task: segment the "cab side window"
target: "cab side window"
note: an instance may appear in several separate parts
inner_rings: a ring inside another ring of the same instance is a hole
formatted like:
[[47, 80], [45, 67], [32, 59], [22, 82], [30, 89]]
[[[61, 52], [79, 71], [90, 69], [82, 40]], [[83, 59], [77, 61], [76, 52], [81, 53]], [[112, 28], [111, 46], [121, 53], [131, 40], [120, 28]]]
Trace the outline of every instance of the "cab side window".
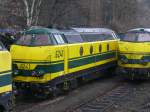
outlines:
[[67, 34], [66, 36], [65, 34], [65, 37], [68, 43], [72, 44], [73, 43], [80, 43], [84, 42], [81, 36], [79, 35], [75, 35], [77, 34], [71, 35]]
[[82, 37], [84, 41], [89, 42], [101, 41], [108, 40], [114, 40], [114, 39], [113, 35], [107, 34], [98, 34], [90, 33], [88, 34], [84, 33], [86, 34], [81, 34]]
[[65, 42], [63, 36], [60, 34], [54, 34], [54, 36], [58, 44], [65, 44]]

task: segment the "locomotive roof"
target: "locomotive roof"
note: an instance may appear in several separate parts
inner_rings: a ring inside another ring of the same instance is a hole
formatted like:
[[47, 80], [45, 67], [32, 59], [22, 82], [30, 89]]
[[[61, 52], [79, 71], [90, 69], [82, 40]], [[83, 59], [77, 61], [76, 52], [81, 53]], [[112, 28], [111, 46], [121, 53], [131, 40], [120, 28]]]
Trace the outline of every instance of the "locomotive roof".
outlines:
[[134, 32], [138, 31], [145, 32], [150, 32], [150, 28], [134, 28], [136, 29], [132, 29], [127, 32]]
[[26, 34], [45, 34], [58, 33], [62, 33], [60, 31], [56, 29], [44, 28], [33, 28], [32, 30], [32, 28], [24, 32]]
[[74, 30], [80, 33], [112, 33], [113, 31], [113, 30], [105, 28], [71, 28]]
[[74, 30], [60, 30], [63, 34], [70, 35], [81, 35], [79, 33]]

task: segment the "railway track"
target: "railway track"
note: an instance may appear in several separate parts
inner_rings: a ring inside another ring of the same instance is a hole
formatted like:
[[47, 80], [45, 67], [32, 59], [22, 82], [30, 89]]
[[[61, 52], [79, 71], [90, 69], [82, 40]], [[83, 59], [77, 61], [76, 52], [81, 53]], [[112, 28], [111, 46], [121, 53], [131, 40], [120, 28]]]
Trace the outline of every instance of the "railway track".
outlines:
[[[102, 95], [112, 90], [122, 84], [122, 81], [119, 81], [118, 78], [114, 77], [116, 78], [106, 78], [94, 81], [83, 86], [69, 93], [69, 95], [61, 96], [54, 99], [50, 99], [43, 101], [39, 101], [35, 99], [31, 98], [27, 99], [17, 98], [16, 112], [34, 112], [34, 111], [36, 112], [36, 109], [40, 107], [41, 108], [45, 106], [49, 106], [54, 105], [62, 101], [62, 104], [60, 105], [63, 105], [64, 109], [62, 109], [62, 111], [67, 109], [68, 107], [64, 107], [64, 104], [66, 104], [66, 102], [69, 102], [69, 107], [70, 107], [70, 103], [72, 108], [73, 105], [81, 104], [82, 102], [86, 102], [90, 100], [88, 99], [92, 99], [94, 98], [100, 94]], [[73, 98], [79, 99], [79, 101], [74, 101]], [[58, 110], [54, 110], [54, 112], [56, 111]], [[72, 104], [71, 104], [70, 102], [72, 102]], [[57, 111], [60, 112], [62, 112], [61, 111]], [[99, 89], [101, 90], [98, 90]], [[83, 98], [84, 97], [86, 98]]]
[[116, 108], [119, 104], [128, 100], [130, 100], [130, 99], [132, 96], [135, 90], [136, 89], [137, 89], [139, 85], [127, 83], [123, 83], [122, 85], [117, 85], [119, 86], [115, 88], [110, 91], [107, 92], [103, 95], [98, 96], [95, 98], [89, 101], [79, 105], [73, 108], [68, 109], [63, 112], [112, 112], [112, 109]]
[[137, 112], [150, 112], [150, 99], [147, 103], [146, 101], [145, 104], [144, 104], [139, 108]]
[[[135, 93], [137, 93], [141, 94], [139, 88], [141, 87], [141, 83], [131, 83], [127, 81], [117, 80], [119, 79], [113, 78], [111, 79], [102, 80], [92, 83], [91, 85], [91, 83], [79, 88], [76, 90], [71, 92], [67, 95], [58, 97], [58, 98], [51, 100], [53, 99], [49, 99], [45, 101], [38, 101], [30, 99], [29, 101], [25, 101], [25, 102], [20, 100], [16, 103], [18, 104], [16, 112], [62, 112], [116, 112], [111, 110], [115, 109], [114, 110], [124, 103], [125, 102], [129, 102], [134, 97]], [[145, 110], [145, 108], [150, 107], [149, 104], [150, 103], [146, 103], [141, 110]], [[89, 93], [90, 91], [90, 95]]]
[[29, 99], [30, 98], [26, 99], [19, 99], [21, 100], [18, 99], [16, 108], [16, 112], [27, 112], [31, 111], [32, 112], [33, 109], [34, 111], [34, 108], [38, 106], [39, 107], [41, 107], [45, 105], [50, 105], [54, 103], [58, 102], [64, 99], [64, 96], [59, 96], [61, 97], [58, 97], [54, 99], [50, 99], [43, 101], [45, 100], [40, 100], [31, 98]]

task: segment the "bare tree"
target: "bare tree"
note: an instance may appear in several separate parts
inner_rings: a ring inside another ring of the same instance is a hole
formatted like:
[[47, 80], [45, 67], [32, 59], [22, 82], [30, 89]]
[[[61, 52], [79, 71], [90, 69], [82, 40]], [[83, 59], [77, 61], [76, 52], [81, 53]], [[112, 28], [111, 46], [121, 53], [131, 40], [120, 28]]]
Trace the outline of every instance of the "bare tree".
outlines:
[[28, 27], [32, 25], [37, 25], [40, 12], [41, 8], [42, 0], [22, 0], [24, 4], [25, 8], [25, 14], [26, 20], [26, 24]]
[[[73, 25], [80, 23], [80, 18], [81, 20], [82, 16], [79, 16], [81, 12], [79, 5], [80, 5], [78, 0], [45, 0], [43, 3], [42, 7], [42, 11], [41, 11], [39, 20], [38, 24], [46, 26], [69, 26]], [[44, 18], [45, 20], [42, 19]]]
[[[86, 25], [84, 26], [103, 27], [108, 27], [116, 29], [126, 30], [140, 24], [148, 25], [149, 17], [149, 0], [0, 0], [0, 21], [2, 21], [0, 24], [1, 27], [23, 28], [27, 26], [29, 27], [33, 25], [50, 26], [48, 25], [65, 26], [81, 26]], [[137, 18], [139, 22], [137, 22]], [[146, 1], [148, 2], [143, 2]]]

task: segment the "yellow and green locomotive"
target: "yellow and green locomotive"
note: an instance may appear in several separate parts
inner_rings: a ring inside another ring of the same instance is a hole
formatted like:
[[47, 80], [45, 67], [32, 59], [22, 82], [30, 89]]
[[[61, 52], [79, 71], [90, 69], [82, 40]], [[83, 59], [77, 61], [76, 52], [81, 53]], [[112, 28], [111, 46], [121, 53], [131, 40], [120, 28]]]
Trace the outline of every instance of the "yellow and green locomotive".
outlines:
[[21, 38], [11, 47], [11, 53], [13, 61], [13, 79], [17, 88], [31, 90], [39, 94], [39, 92], [48, 94], [62, 87], [65, 88], [71, 87], [72, 88], [76, 86], [78, 82], [86, 80], [90, 80], [94, 78], [98, 77], [97, 72], [103, 73], [109, 69], [115, 68], [117, 64], [117, 42], [115, 33], [112, 30], [99, 28], [74, 28], [71, 30], [61, 30], [45, 28], [34, 28], [29, 30], [25, 31]]
[[11, 58], [10, 54], [5, 48], [1, 42], [0, 43], [0, 112], [2, 112], [7, 111], [5, 112], [12, 110], [12, 84], [11, 69]]
[[150, 76], [150, 29], [144, 28], [136, 28], [138, 29], [133, 29], [128, 31], [128, 32], [123, 35], [119, 43], [119, 58], [118, 62], [119, 66], [119, 73], [124, 77], [132, 79], [134, 78], [137, 79], [149, 78]]

